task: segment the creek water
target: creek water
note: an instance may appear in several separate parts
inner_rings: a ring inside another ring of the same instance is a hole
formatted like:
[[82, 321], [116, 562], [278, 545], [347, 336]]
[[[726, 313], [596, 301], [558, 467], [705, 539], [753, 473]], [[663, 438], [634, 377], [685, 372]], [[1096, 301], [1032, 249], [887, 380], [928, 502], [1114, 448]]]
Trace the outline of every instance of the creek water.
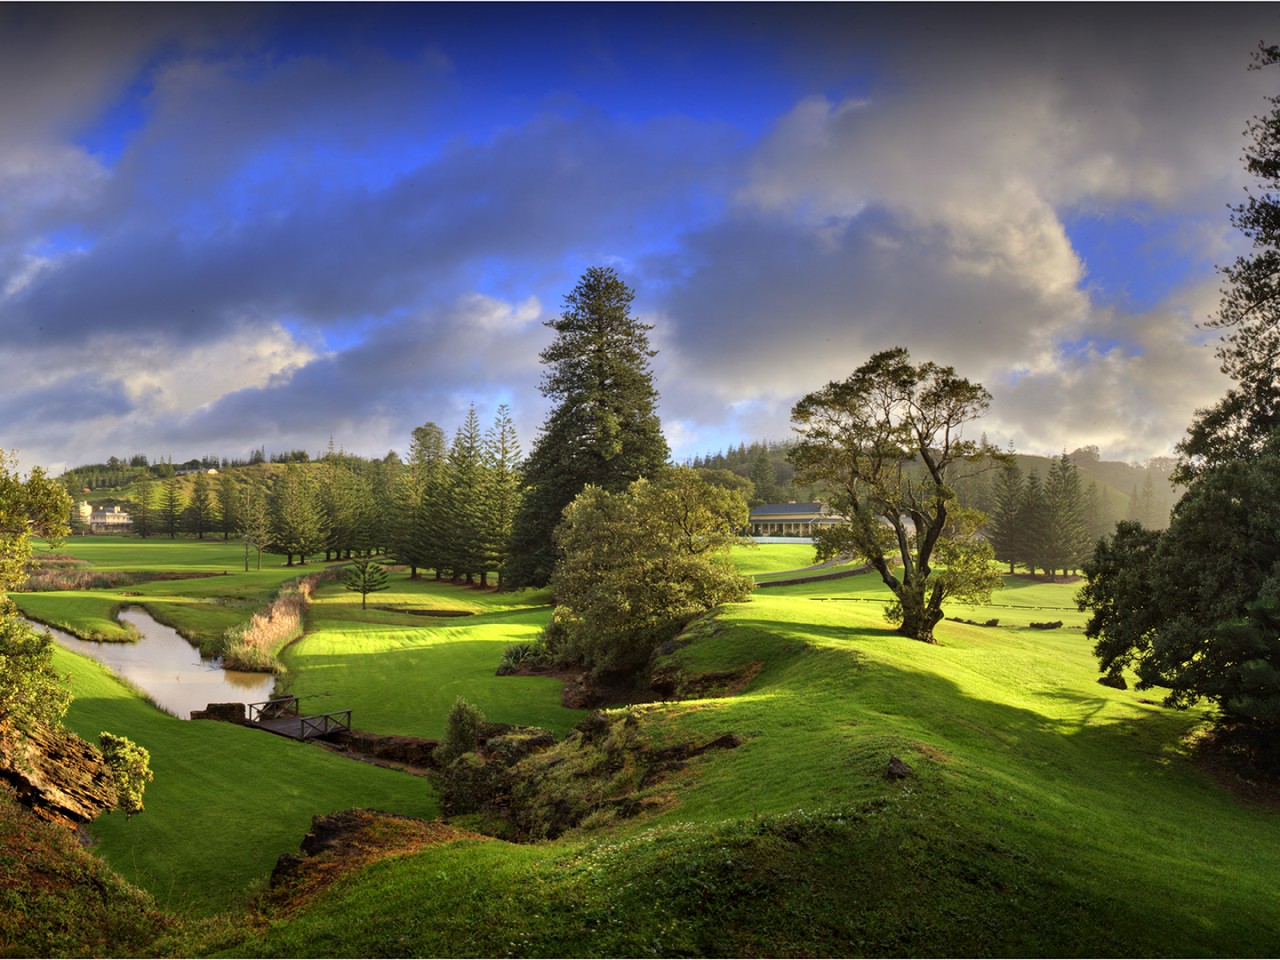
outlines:
[[181, 719], [189, 719], [192, 710], [203, 710], [209, 703], [230, 702], [260, 702], [268, 699], [274, 686], [274, 677], [269, 674], [224, 670], [217, 661], [201, 658], [199, 650], [173, 629], [157, 621], [141, 608], [127, 607], [121, 610], [120, 619], [133, 625], [142, 636], [137, 642], [110, 642], [88, 641], [51, 627], [35, 624], [36, 629], [47, 629], [64, 648], [94, 659], [147, 694], [159, 708]]

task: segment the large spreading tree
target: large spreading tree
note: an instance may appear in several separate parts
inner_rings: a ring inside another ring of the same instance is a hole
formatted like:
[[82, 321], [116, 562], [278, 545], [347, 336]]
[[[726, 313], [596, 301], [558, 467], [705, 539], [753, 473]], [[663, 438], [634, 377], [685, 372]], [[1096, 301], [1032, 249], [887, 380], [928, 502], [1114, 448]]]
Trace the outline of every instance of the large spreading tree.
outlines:
[[874, 355], [845, 380], [832, 382], [801, 399], [792, 410], [792, 423], [800, 437], [789, 454], [797, 469], [796, 482], [822, 484], [832, 511], [847, 522], [821, 530], [817, 538], [819, 557], [854, 551], [871, 563], [895, 597], [887, 613], [903, 635], [933, 643], [933, 628], [943, 617], [942, 602], [949, 597], [980, 603], [1000, 582], [989, 543], [977, 536], [981, 516], [956, 506], [953, 484], [964, 468], [977, 469], [991, 452], [963, 435], [965, 426], [982, 416], [991, 398], [985, 388], [958, 376], [953, 368], [929, 362], [913, 366], [906, 349], [898, 347]]
[[638, 478], [652, 475], [666, 463], [669, 453], [656, 409], [658, 397], [649, 364], [655, 353], [649, 346], [648, 326], [630, 314], [635, 294], [611, 268], [591, 267], [565, 299], [562, 315], [546, 324], [556, 332], [555, 340], [539, 355], [546, 368], [540, 391], [555, 403], [524, 467], [525, 494], [514, 522], [504, 585], [512, 588], [546, 585], [550, 580], [558, 554], [552, 535], [565, 508], [589, 484], [609, 492], [621, 491]]
[[[1217, 351], [1224, 371], [1236, 382], [1216, 406], [1198, 411], [1179, 450], [1182, 456], [1174, 477], [1189, 483], [1165, 531], [1156, 533], [1136, 523], [1120, 524], [1111, 543], [1100, 543], [1086, 569], [1088, 581], [1078, 600], [1093, 612], [1085, 633], [1094, 639], [1101, 670], [1115, 679], [1123, 668], [1133, 668], [1140, 688], [1156, 686], [1167, 689], [1166, 704], [1184, 707], [1206, 698], [1217, 705], [1222, 723], [1265, 764], [1280, 767], [1280, 646], [1276, 617], [1280, 601], [1280, 324], [1280, 152], [1280, 97], [1271, 97], [1271, 113], [1249, 124], [1246, 166], [1259, 183], [1233, 211], [1232, 221], [1252, 242], [1253, 250], [1222, 270], [1227, 283], [1214, 325], [1226, 331]], [[1279, 47], [1263, 47], [1255, 59], [1259, 68], [1280, 62]]]

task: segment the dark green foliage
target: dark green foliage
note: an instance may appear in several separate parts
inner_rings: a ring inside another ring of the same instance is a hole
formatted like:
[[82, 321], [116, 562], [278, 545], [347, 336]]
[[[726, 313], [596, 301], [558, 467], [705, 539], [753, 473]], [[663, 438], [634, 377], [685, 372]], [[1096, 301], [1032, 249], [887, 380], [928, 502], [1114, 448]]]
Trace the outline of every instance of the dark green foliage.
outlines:
[[1045, 485], [1046, 525], [1046, 541], [1043, 547], [1043, 563], [1050, 573], [1060, 569], [1065, 574], [1078, 568], [1086, 559], [1092, 545], [1087, 525], [1085, 497], [1080, 482], [1078, 470], [1065, 453], [1061, 457], [1054, 460]]
[[1038, 569], [1044, 569], [1048, 574], [1048, 566], [1045, 547], [1049, 537], [1049, 507], [1043, 483], [1038, 473], [1033, 470], [1025, 481], [1016, 519], [1017, 534], [1015, 539], [1017, 562], [1033, 573]]
[[[1267, 97], [1271, 111], [1251, 121], [1246, 131], [1245, 167], [1258, 183], [1233, 210], [1230, 223], [1252, 242], [1253, 249], [1221, 270], [1226, 282], [1217, 317], [1208, 324], [1226, 331], [1216, 352], [1222, 369], [1235, 383], [1215, 406], [1198, 411], [1178, 449], [1182, 457], [1176, 478], [1184, 483], [1209, 468], [1254, 456], [1280, 424], [1280, 380], [1275, 376], [1280, 363], [1280, 199], [1275, 192], [1280, 183], [1280, 96]], [[1270, 68], [1280, 62], [1280, 46], [1261, 46], [1254, 56], [1253, 69]]]
[[411, 576], [416, 578], [422, 569], [434, 569], [438, 572], [443, 565], [446, 499], [446, 476], [447, 466], [444, 433], [435, 423], [429, 422], [414, 429], [408, 462], [393, 483], [393, 501], [395, 505], [395, 518], [391, 528], [391, 554], [397, 562], [410, 568]]
[[199, 539], [203, 539], [206, 533], [214, 529], [217, 519], [216, 506], [207, 476], [203, 471], [194, 475], [191, 496], [183, 512], [183, 524], [187, 532], [194, 534]]
[[466, 753], [473, 751], [478, 744], [481, 727], [485, 720], [484, 715], [479, 707], [458, 696], [448, 716], [444, 739], [434, 752], [435, 759], [443, 766], [449, 764]]
[[53, 640], [47, 632], [37, 632], [20, 619], [11, 601], [6, 597], [0, 597], [0, 723], [16, 725], [20, 729], [35, 721], [52, 727], [58, 726], [72, 698], [65, 685], [66, 678], [58, 674], [53, 667]]
[[[950, 595], [977, 601], [988, 596], [1000, 578], [984, 568], [977, 554], [991, 555], [990, 545], [976, 537], [975, 523], [956, 523], [953, 484], [966, 467], [977, 470], [990, 451], [962, 437], [963, 427], [983, 415], [991, 395], [982, 387], [957, 376], [954, 369], [930, 362], [914, 367], [906, 350], [899, 347], [875, 355], [844, 381], [834, 381], [801, 399], [792, 410], [792, 423], [800, 437], [790, 454], [801, 482], [824, 483], [832, 510], [848, 522], [843, 536], [871, 563], [896, 598], [888, 610], [904, 635], [931, 643], [934, 627], [943, 617], [942, 602]], [[967, 580], [933, 570], [935, 550], [947, 543], [977, 579]]]
[[305, 565], [307, 556], [316, 554], [324, 549], [328, 533], [326, 521], [317, 493], [315, 480], [310, 472], [291, 462], [272, 488], [269, 499], [270, 552], [285, 555], [287, 565], [292, 565], [295, 555]]
[[520, 501], [521, 473], [521, 452], [513, 421], [508, 407], [504, 404], [499, 406], [493, 425], [486, 434], [483, 452], [485, 475], [484, 511], [480, 525], [480, 538], [482, 557], [482, 583], [488, 571], [497, 571], [500, 586], [504, 585], [505, 574], [515, 517]]
[[159, 513], [160, 528], [169, 535], [170, 539], [175, 539], [183, 517], [184, 500], [176, 478], [172, 476], [163, 481], [160, 498]]
[[1255, 600], [1270, 604], [1280, 602], [1280, 432], [1275, 434], [1252, 461], [1239, 460], [1202, 470], [1176, 507], [1169, 529], [1157, 534], [1130, 523], [1119, 523], [1112, 543], [1100, 543], [1085, 570], [1089, 583], [1080, 595], [1080, 604], [1094, 610], [1086, 633], [1098, 641], [1095, 650], [1105, 673], [1130, 664], [1139, 676], [1138, 688], [1167, 687], [1166, 703], [1186, 707], [1205, 697], [1216, 703], [1224, 715], [1248, 723], [1230, 704], [1236, 692], [1238, 665], [1232, 644], [1222, 642], [1224, 624], [1237, 623], [1227, 633], [1239, 641], [1240, 622], [1248, 619]]
[[239, 513], [240, 500], [237, 482], [231, 473], [224, 472], [219, 475], [216, 494], [217, 502], [216, 512], [217, 520], [216, 529], [222, 533], [224, 542], [242, 529]]
[[389, 575], [381, 565], [367, 558], [362, 558], [353, 561], [343, 572], [342, 583], [346, 589], [361, 594], [362, 609], [367, 607], [367, 594], [389, 589]]
[[737, 573], [728, 557], [728, 547], [736, 542], [749, 512], [740, 494], [705, 484], [690, 467], [661, 470], [652, 480], [639, 479], [619, 494], [588, 486], [570, 505], [555, 538], [564, 556], [551, 582], [558, 602], [545, 636], [547, 646], [557, 658], [590, 666], [596, 672], [633, 671], [647, 663], [652, 651], [699, 615], [723, 603], [746, 599], [753, 581]]
[[995, 485], [994, 508], [989, 518], [988, 539], [992, 546], [995, 559], [1009, 564], [1009, 572], [1013, 573], [1017, 562], [1021, 561], [1019, 511], [1025, 482], [1021, 468], [1011, 459], [999, 469]]
[[540, 355], [545, 368], [541, 392], [555, 403], [525, 466], [526, 494], [514, 521], [506, 585], [513, 587], [542, 586], [549, 582], [558, 555], [551, 536], [566, 506], [589, 484], [611, 492], [620, 491], [637, 478], [651, 475], [664, 465], [669, 454], [656, 410], [657, 396], [650, 367], [649, 327], [629, 314], [635, 293], [610, 268], [591, 267], [566, 298], [562, 315], [546, 324], [556, 332], [555, 340]]

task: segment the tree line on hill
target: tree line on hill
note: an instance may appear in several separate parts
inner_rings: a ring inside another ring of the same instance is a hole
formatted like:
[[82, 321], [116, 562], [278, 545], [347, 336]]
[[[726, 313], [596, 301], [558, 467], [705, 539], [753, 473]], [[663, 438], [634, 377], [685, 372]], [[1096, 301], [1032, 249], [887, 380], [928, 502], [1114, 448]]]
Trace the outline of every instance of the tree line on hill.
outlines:
[[503, 405], [489, 430], [482, 430], [474, 405], [449, 440], [441, 426], [428, 422], [414, 430], [407, 462], [392, 451], [383, 458], [367, 459], [330, 448], [316, 460], [284, 462], [282, 470], [266, 470], [253, 464], [212, 475], [200, 471], [188, 477], [144, 478], [133, 484], [133, 496], [125, 501], [135, 534], [141, 537], [190, 535], [242, 539], [257, 554], [259, 568], [263, 552], [284, 556], [288, 565], [318, 556], [328, 561], [383, 553], [410, 568], [415, 576], [421, 571], [487, 584], [490, 572], [503, 570], [520, 483], [520, 448], [508, 407]]

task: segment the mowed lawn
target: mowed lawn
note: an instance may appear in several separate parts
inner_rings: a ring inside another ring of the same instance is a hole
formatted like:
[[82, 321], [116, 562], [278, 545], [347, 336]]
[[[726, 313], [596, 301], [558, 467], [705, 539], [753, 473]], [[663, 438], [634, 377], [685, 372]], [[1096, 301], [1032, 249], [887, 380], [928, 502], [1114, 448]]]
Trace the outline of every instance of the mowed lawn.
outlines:
[[309, 606], [307, 635], [283, 651], [289, 692], [303, 698], [306, 711], [353, 710], [353, 726], [373, 732], [436, 738], [442, 735], [449, 710], [459, 696], [480, 706], [489, 721], [541, 726], [563, 736], [585, 713], [561, 706], [562, 681], [546, 676], [497, 676], [495, 672], [507, 643], [536, 641], [551, 614], [545, 592], [500, 593], [429, 580], [414, 581], [395, 574], [389, 591], [369, 595], [370, 609], [362, 611], [359, 596], [336, 584], [325, 584]]
[[440, 812], [434, 789], [422, 778], [357, 762], [313, 745], [298, 743], [260, 731], [217, 722], [179, 720], [151, 706], [94, 661], [55, 647], [55, 668], [71, 675], [74, 699], [66, 720], [71, 729], [92, 743], [103, 730], [128, 737], [149, 750], [155, 779], [146, 787], [144, 812], [129, 820], [117, 812], [99, 817], [87, 830], [98, 841], [94, 849], [116, 871], [153, 894], [167, 908], [205, 914], [223, 910], [264, 885], [280, 853], [296, 852], [315, 815], [356, 807], [370, 807], [413, 816], [432, 817]]

